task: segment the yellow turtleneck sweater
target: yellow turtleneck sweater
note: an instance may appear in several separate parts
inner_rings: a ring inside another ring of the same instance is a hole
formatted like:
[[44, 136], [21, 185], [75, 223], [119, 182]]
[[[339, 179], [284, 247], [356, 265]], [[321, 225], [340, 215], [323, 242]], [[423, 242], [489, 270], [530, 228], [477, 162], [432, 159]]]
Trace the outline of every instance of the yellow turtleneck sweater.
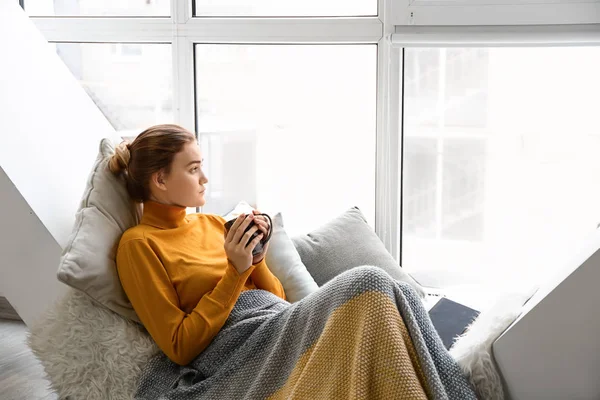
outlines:
[[120, 281], [139, 318], [158, 346], [171, 360], [180, 365], [186, 365], [205, 349], [223, 326], [242, 291], [253, 289], [265, 289], [285, 300], [283, 287], [279, 281], [269, 270], [264, 259], [240, 275], [227, 257], [224, 248], [224, 217], [211, 214], [186, 214], [186, 208], [161, 204], [153, 201], [146, 201], [144, 205], [142, 218], [140, 224], [127, 230], [120, 239], [116, 261]]

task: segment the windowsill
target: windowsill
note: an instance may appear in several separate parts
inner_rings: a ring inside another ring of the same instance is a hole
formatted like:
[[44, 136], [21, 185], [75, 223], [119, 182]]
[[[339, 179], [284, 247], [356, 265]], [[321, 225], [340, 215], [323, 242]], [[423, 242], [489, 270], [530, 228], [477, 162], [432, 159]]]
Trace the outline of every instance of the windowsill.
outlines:
[[409, 272], [415, 280], [424, 287], [426, 292], [431, 295], [423, 301], [428, 311], [441, 297], [445, 297], [449, 299], [481, 312], [486, 310], [496, 303], [499, 299], [516, 294], [524, 295], [527, 293], [531, 296], [535, 291], [534, 285], [526, 285], [522, 282], [516, 282], [511, 285], [500, 285], [495, 282], [487, 284], [475, 281], [469, 282], [469, 280], [456, 274], [438, 274], [439, 271], [418, 272]]
[[[437, 302], [436, 298], [438, 299], [444, 297], [481, 312], [491, 307], [503, 294], [499, 291], [493, 292], [486, 288], [480, 286], [466, 285], [458, 285], [456, 286], [448, 287], [441, 289], [436, 289], [430, 290], [435, 294], [439, 294], [439, 296], [433, 296], [433, 299], [426, 301], [426, 307], [428, 310]], [[430, 292], [429, 288], [425, 288], [427, 292]]]

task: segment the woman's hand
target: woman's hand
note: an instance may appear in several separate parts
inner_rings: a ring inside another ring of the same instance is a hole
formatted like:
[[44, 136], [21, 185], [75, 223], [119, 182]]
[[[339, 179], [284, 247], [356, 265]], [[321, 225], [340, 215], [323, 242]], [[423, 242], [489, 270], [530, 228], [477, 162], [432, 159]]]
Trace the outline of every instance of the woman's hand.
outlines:
[[[258, 225], [264, 237], [268, 237], [268, 234], [271, 228], [272, 229], [266, 217], [262, 215], [256, 215], [259, 214], [263, 214], [257, 210], [252, 210], [253, 215], [255, 215], [254, 220], [256, 225]], [[266, 255], [268, 250], [270, 241], [263, 245], [263, 251], [255, 256], [254, 256], [252, 261], [252, 265], [258, 264]]]
[[232, 263], [240, 275], [254, 264], [254, 259], [252, 255], [252, 251], [263, 237], [265, 233], [260, 233], [247, 245], [250, 238], [259, 228], [260, 224], [256, 224], [249, 229], [248, 232], [244, 233], [246, 229], [255, 217], [253, 214], [241, 214], [234, 223], [226, 234], [224, 246], [227, 257]]

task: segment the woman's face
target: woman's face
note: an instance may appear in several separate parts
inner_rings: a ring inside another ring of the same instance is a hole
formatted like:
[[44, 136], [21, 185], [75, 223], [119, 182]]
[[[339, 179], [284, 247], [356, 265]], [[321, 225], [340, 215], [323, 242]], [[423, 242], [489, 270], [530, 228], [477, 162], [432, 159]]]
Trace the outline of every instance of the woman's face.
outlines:
[[206, 203], [204, 195], [205, 188], [204, 186], [208, 181], [202, 170], [202, 157], [198, 143], [194, 141], [185, 145], [181, 151], [174, 156], [169, 174], [155, 174], [156, 176], [152, 178], [151, 186], [156, 186], [151, 189], [156, 201], [163, 203], [187, 207], [202, 207]]

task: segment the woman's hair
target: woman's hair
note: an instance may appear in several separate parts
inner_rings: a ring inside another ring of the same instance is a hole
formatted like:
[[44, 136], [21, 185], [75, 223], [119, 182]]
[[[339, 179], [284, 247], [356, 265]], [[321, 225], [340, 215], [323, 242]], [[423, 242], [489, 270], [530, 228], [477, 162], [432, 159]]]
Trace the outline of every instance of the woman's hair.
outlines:
[[195, 135], [180, 126], [172, 124], [164, 124], [150, 127], [137, 136], [131, 143], [123, 141], [115, 148], [115, 153], [109, 161], [109, 168], [112, 173], [118, 176], [122, 173], [125, 178], [127, 189], [130, 196], [135, 202], [143, 202], [149, 199], [150, 192], [149, 185], [151, 175], [158, 171], [163, 170], [168, 174], [175, 155], [182, 150], [184, 145], [196, 140]]

